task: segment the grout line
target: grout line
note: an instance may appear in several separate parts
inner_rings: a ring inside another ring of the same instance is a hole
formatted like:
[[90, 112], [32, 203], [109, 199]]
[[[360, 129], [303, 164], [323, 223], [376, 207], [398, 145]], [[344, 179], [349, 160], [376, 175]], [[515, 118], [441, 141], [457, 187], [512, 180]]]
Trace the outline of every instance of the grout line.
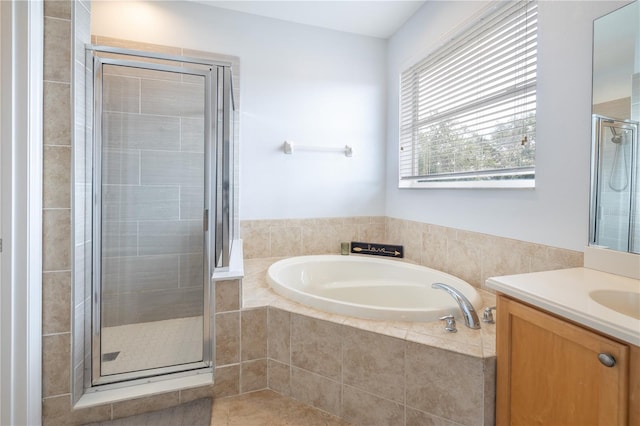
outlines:
[[52, 395], [41, 398], [44, 400], [42, 401], [47, 400], [62, 397], [67, 396], [71, 397], [72, 396], [71, 393], [64, 393], [62, 394]]
[[71, 335], [71, 331], [66, 331], [64, 332], [58, 332], [52, 333], [42, 334], [42, 337], [51, 337], [56, 336]]
[[49, 211], [70, 211], [72, 210], [71, 207], [45, 207], [42, 209], [44, 212]]
[[45, 15], [42, 17], [49, 19], [66, 22], [70, 24], [71, 24], [72, 20], [72, 18], [62, 18], [53, 16]]
[[57, 273], [72, 272], [72, 270], [70, 269], [63, 269], [59, 270], [43, 270], [42, 273], [44, 274]]
[[46, 83], [59, 84], [64, 85], [71, 86], [71, 82], [59, 81], [57, 80], [43, 79], [43, 82]]
[[[44, 142], [44, 138], [43, 140], [43, 145], [42, 143], [43, 148], [66, 148], [70, 149], [70, 150], [74, 148], [71, 143], [66, 144], [60, 143], [52, 143]], [[73, 165], [75, 163], [72, 161], [69, 162]]]

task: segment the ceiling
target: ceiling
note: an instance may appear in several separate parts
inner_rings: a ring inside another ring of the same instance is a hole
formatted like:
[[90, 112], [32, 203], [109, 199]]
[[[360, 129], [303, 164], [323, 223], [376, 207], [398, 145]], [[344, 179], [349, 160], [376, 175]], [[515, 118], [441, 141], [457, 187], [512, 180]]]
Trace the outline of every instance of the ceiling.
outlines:
[[301, 0], [276, 1], [268, 0], [229, 0], [225, 1], [211, 0], [191, 0], [201, 3], [221, 8], [298, 23], [329, 29], [386, 39], [390, 37], [424, 4], [425, 0], [377, 0], [372, 1], [362, 0], [339, 0], [335, 1]]

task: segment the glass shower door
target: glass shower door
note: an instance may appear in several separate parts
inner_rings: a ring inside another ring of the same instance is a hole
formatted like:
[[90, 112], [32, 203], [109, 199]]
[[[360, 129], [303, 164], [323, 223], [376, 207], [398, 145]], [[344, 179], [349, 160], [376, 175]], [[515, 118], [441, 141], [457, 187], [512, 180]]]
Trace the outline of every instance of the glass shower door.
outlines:
[[210, 151], [211, 69], [201, 70], [99, 57], [96, 75], [96, 135], [94, 178], [97, 190], [94, 220], [95, 242], [98, 248], [94, 261], [94, 278], [100, 301], [95, 311], [94, 342], [93, 382], [97, 385], [210, 365], [208, 294], [207, 279], [209, 275], [208, 252], [208, 156]]

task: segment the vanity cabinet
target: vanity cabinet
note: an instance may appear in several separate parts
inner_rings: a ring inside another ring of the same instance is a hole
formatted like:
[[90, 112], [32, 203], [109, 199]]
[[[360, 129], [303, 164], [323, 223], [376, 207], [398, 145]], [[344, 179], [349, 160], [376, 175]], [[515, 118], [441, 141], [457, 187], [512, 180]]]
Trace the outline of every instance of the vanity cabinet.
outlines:
[[505, 296], [499, 294], [497, 308], [497, 400], [496, 419], [498, 425], [636, 425], [640, 423], [640, 377], [638, 364], [640, 351], [638, 347], [617, 341], [558, 317]]

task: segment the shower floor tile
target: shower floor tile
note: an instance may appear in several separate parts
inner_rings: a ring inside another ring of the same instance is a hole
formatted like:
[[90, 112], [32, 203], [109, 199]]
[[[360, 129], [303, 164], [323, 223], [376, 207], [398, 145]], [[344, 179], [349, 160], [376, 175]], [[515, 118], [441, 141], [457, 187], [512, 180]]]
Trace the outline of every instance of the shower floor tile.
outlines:
[[108, 375], [188, 363], [202, 360], [203, 334], [203, 316], [192, 317], [108, 327], [102, 329], [101, 351], [103, 355], [103, 362], [101, 363], [102, 375]]

